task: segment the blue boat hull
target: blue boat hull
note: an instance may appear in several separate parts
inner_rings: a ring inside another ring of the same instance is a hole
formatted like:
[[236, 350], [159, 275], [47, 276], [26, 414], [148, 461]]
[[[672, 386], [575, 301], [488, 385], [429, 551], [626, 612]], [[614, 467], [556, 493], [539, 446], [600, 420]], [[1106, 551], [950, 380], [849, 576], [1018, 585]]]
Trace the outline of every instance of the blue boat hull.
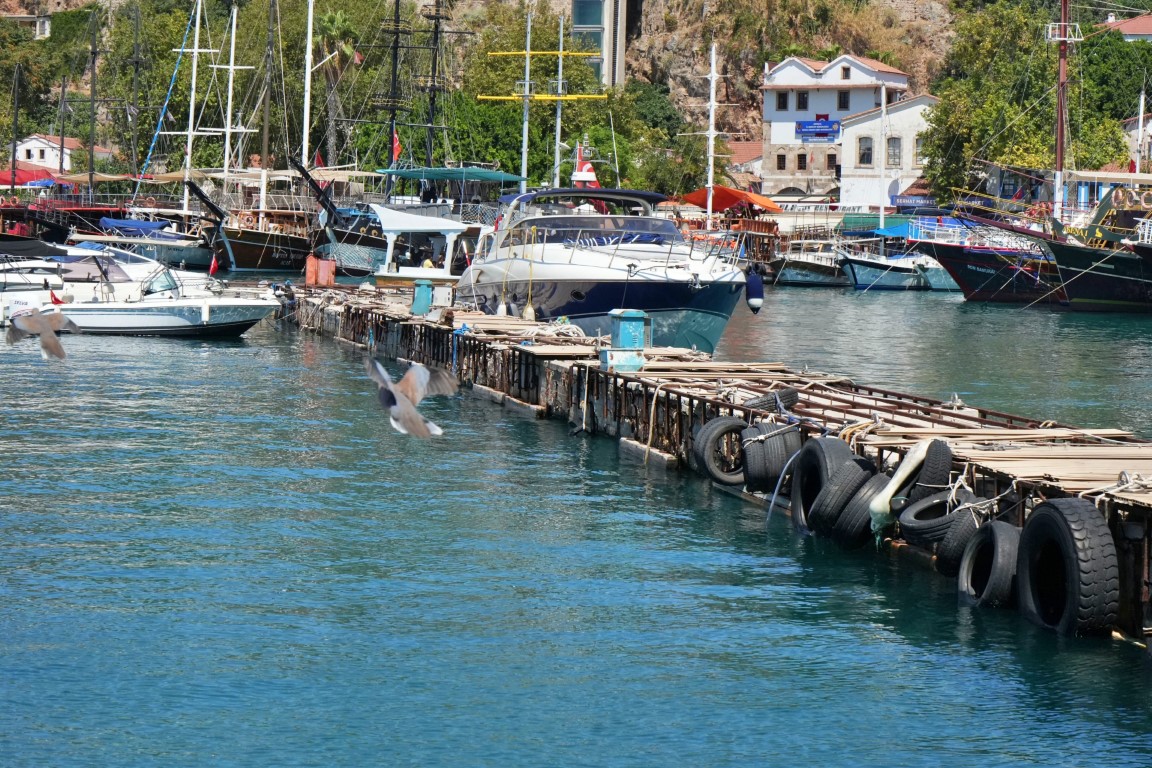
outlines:
[[713, 352], [743, 292], [744, 280], [720, 281], [696, 287], [680, 283], [631, 281], [568, 281], [548, 282], [539, 280], [531, 282], [509, 282], [505, 284], [457, 285], [458, 301], [476, 304], [479, 309], [490, 314], [498, 314], [502, 303], [509, 315], [520, 316], [530, 302], [538, 321], [547, 322], [563, 317], [589, 335], [604, 335], [610, 332], [609, 311], [619, 308], [638, 309], [647, 313], [652, 321], [652, 341], [653, 345], [693, 348], [709, 353]]

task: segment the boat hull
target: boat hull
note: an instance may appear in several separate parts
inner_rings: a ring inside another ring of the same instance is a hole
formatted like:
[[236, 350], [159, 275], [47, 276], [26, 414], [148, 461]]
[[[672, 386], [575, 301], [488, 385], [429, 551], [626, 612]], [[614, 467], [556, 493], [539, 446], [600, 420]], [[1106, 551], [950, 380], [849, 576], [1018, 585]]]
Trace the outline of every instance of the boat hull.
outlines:
[[1036, 258], [1030, 254], [1019, 253], [1014, 258], [1008, 251], [966, 247], [960, 244], [950, 244], [928, 241], [916, 241], [913, 246], [919, 251], [937, 260], [957, 285], [968, 301], [1025, 304], [1035, 303], [1044, 305], [1059, 306], [1067, 299], [1060, 286], [1060, 277], [1054, 262]]
[[952, 292], [960, 292], [960, 287], [944, 268], [938, 264], [931, 265], [920, 263], [916, 268], [931, 291]]
[[803, 261], [788, 259], [779, 259], [771, 263], [775, 276], [771, 284], [782, 286], [818, 287], [848, 287], [853, 285], [853, 281], [843, 269], [837, 265], [816, 264]]
[[75, 303], [59, 306], [58, 309], [79, 326], [83, 333], [91, 334], [215, 338], [239, 336], [281, 307], [278, 301], [261, 299], [232, 299], [223, 300], [189, 299], [128, 302], [109, 302]]
[[913, 264], [897, 264], [858, 259], [849, 257], [845, 259], [845, 268], [849, 273], [857, 290], [926, 290], [928, 285]]
[[1052, 241], [1049, 245], [1055, 258], [1067, 292], [1067, 308], [1075, 311], [1152, 313], [1152, 247], [1138, 245], [1133, 252], [1126, 249], [1096, 248]]
[[222, 237], [217, 229], [212, 231], [211, 238], [213, 251], [222, 269], [232, 272], [298, 272], [305, 268], [307, 258], [312, 248], [308, 238], [290, 234], [224, 227]]
[[704, 283], [607, 279], [512, 280], [505, 282], [471, 282], [469, 271], [457, 283], [457, 304], [473, 304], [488, 314], [499, 314], [502, 304], [507, 315], [522, 316], [526, 307], [531, 303], [538, 321], [548, 322], [563, 317], [589, 335], [605, 335], [611, 331], [609, 312], [620, 307], [645, 311], [652, 321], [652, 343], [657, 346], [693, 348], [710, 353], [714, 351], [743, 292], [744, 284], [743, 274], [737, 270], [724, 278]]

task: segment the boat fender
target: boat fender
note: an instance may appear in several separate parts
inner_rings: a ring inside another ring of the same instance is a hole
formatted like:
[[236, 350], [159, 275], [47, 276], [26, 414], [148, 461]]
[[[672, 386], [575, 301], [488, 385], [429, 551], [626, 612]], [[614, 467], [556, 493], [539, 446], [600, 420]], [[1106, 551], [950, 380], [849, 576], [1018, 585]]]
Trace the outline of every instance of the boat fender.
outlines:
[[746, 298], [746, 303], [753, 314], [757, 314], [763, 306], [764, 294], [764, 286], [762, 278], [757, 271], [753, 269], [749, 269], [746, 276], [745, 294]]
[[874, 533], [890, 526], [894, 521], [891, 508], [892, 497], [918, 472], [925, 459], [931, 440], [922, 440], [910, 448], [885, 487], [870, 500], [869, 509], [872, 520], [872, 529]]
[[202, 324], [207, 325], [210, 321], [210, 304], [206, 301], [202, 304], [201, 313], [201, 320]]

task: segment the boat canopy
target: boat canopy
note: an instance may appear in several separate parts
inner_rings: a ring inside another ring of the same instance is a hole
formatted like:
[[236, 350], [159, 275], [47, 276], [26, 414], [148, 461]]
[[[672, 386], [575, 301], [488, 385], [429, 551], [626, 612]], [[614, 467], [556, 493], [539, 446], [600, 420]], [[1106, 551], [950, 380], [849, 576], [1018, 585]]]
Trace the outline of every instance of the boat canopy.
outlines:
[[907, 239], [909, 234], [909, 222], [903, 222], [889, 227], [873, 229], [872, 233], [881, 237], [888, 238], [896, 238]]
[[136, 237], [146, 237], [169, 225], [169, 221], [152, 221], [129, 219], [116, 219], [108, 217], [101, 217], [99, 223], [102, 229], [116, 232], [122, 235]]
[[[723, 211], [742, 203], [758, 207], [769, 213], [781, 213], [782, 209], [776, 202], [767, 197], [751, 192], [718, 185], [712, 187], [713, 192], [712, 211]], [[707, 208], [707, 186], [684, 195], [680, 199], [687, 203], [703, 208]]]
[[505, 204], [519, 203], [522, 207], [540, 199], [565, 198], [576, 198], [610, 200], [638, 200], [653, 206], [669, 199], [661, 193], [647, 191], [609, 188], [585, 187], [583, 188], [566, 188], [544, 189], [520, 193], [511, 193], [500, 197], [499, 202]]
[[68, 254], [68, 250], [39, 240], [12, 240], [2, 239], [0, 243], [0, 254], [21, 258], [46, 258], [56, 256], [63, 256]]
[[437, 181], [473, 182], [508, 183], [524, 181], [525, 177], [515, 175], [495, 170], [477, 167], [442, 168], [438, 167], [418, 167], [408, 168], [378, 169], [376, 173], [403, 179]]
[[455, 220], [437, 217], [418, 215], [384, 207], [377, 204], [370, 204], [370, 208], [375, 212], [380, 224], [380, 230], [384, 233], [410, 233], [414, 232], [429, 233], [457, 233], [466, 231], [470, 226]]

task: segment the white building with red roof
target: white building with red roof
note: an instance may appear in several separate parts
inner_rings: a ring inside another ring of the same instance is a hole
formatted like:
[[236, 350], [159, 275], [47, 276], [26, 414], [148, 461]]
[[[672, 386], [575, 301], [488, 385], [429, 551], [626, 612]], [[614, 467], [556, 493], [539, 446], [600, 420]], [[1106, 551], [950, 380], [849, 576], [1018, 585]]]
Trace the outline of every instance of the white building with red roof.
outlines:
[[1121, 34], [1126, 41], [1136, 41], [1140, 40], [1152, 42], [1152, 12], [1126, 19], [1117, 19], [1115, 15], [1110, 13], [1104, 26]]
[[768, 195], [837, 197], [840, 189], [841, 141], [841, 121], [846, 117], [881, 105], [881, 98], [893, 104], [907, 94], [909, 75], [894, 67], [867, 57], [844, 54], [829, 62], [793, 56], [779, 63], [766, 65], [764, 77], [762, 179], [762, 192]]
[[[67, 173], [73, 169], [72, 158], [73, 152], [86, 156], [89, 150], [78, 138], [53, 136], [42, 134], [33, 134], [16, 143], [16, 154], [19, 161], [44, 167], [54, 173], [59, 172], [61, 156], [63, 152], [63, 170]], [[95, 160], [110, 160], [116, 155], [112, 150], [97, 145], [93, 148]]]

